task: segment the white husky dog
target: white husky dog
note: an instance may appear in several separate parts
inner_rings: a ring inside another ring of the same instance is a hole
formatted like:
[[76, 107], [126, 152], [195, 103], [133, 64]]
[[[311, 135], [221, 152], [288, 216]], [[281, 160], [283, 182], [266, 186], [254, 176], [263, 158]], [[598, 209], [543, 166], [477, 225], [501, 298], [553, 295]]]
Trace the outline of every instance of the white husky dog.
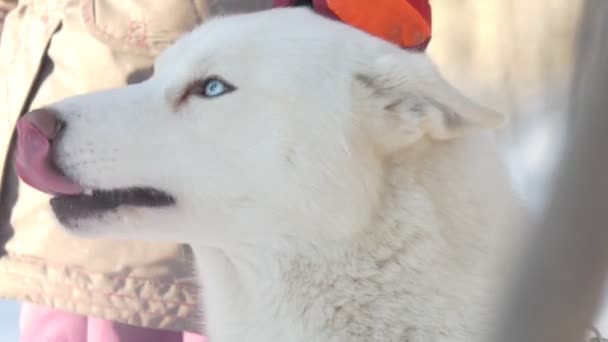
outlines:
[[349, 26], [319, 16], [307, 9], [276, 9], [258, 13], [215, 18], [181, 39], [158, 58], [152, 78], [138, 85], [74, 97], [28, 114], [19, 121], [17, 165], [21, 178], [39, 189], [56, 195], [50, 202], [59, 221], [71, 232], [86, 237], [163, 240], [189, 243], [194, 249], [202, 281], [207, 333], [213, 342], [274, 341], [472, 341], [483, 335], [493, 311], [496, 235], [507, 224], [512, 205], [508, 181], [488, 130], [503, 123], [503, 117], [470, 101], [445, 82], [425, 54], [408, 52]]

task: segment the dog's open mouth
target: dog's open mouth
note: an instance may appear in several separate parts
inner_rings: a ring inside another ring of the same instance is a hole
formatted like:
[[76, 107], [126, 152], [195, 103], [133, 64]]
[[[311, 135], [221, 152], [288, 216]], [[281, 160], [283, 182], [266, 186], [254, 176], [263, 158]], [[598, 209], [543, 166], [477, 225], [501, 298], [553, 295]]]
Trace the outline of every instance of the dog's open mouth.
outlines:
[[60, 195], [51, 199], [50, 203], [55, 214], [60, 222], [66, 222], [71, 220], [93, 216], [98, 216], [107, 212], [113, 211], [122, 206], [141, 207], [149, 207], [149, 208], [170, 206], [175, 204], [175, 199], [170, 195], [163, 191], [147, 187], [134, 187], [132, 188], [109, 190], [95, 190], [88, 194]]
[[17, 173], [24, 182], [37, 189], [55, 196], [51, 201], [52, 208], [60, 222], [66, 223], [76, 219], [102, 215], [123, 206], [136, 207], [165, 207], [175, 204], [175, 199], [164, 191], [150, 187], [133, 187], [118, 189], [85, 191], [82, 186], [72, 179], [68, 178], [53, 162], [53, 155], [49, 138], [35, 125], [31, 119], [23, 118], [17, 123], [18, 139], [15, 160]]

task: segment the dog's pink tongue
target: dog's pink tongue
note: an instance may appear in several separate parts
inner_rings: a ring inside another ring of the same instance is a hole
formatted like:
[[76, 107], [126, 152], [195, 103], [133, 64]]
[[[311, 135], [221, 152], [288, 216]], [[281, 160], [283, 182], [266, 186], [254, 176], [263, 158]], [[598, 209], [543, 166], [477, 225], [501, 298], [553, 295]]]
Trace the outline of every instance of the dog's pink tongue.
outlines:
[[51, 160], [51, 146], [50, 142], [44, 134], [37, 128], [33, 124], [26, 116], [20, 119], [17, 124], [17, 145], [15, 161], [18, 176], [27, 184], [41, 191], [52, 194], [60, 195], [79, 194], [82, 190], [80, 186], [61, 174], [54, 166]]

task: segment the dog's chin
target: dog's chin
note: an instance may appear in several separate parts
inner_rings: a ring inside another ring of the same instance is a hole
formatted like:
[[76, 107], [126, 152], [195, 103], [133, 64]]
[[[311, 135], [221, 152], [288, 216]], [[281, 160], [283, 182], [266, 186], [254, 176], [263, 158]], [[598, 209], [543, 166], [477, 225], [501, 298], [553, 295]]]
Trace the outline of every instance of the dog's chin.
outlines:
[[66, 195], [60, 195], [55, 197], [50, 200], [50, 204], [55, 215], [59, 222], [66, 228], [76, 233], [87, 231], [86, 226], [103, 226], [104, 223], [109, 224], [120, 215], [122, 211], [131, 209], [144, 208], [154, 209], [155, 208], [163, 208], [173, 206], [176, 202], [173, 196], [161, 190], [148, 187], [133, 187], [129, 188], [108, 190], [95, 190], [88, 194]]

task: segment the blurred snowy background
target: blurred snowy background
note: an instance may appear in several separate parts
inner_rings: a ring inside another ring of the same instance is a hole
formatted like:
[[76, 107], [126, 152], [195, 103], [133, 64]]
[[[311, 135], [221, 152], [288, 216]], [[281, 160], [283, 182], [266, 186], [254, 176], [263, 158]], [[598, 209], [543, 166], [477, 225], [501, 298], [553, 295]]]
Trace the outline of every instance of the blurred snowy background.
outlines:
[[[434, 36], [429, 52], [441, 68], [445, 76], [459, 88], [480, 102], [511, 116], [511, 126], [501, 133], [505, 156], [517, 193], [527, 206], [533, 218], [542, 213], [545, 195], [549, 188], [554, 168], [558, 160], [565, 127], [567, 123], [577, 113], [567, 113], [569, 86], [576, 46], [575, 42], [583, 0], [492, 0], [431, 0], [434, 12]], [[596, 319], [596, 325], [604, 335], [608, 335], [608, 292], [607, 288], [604, 307]]]
[[[574, 53], [574, 41], [582, 0], [431, 0], [434, 12], [434, 38], [428, 51], [449, 80], [467, 94], [482, 103], [510, 115], [512, 122], [510, 128], [500, 133], [505, 149], [505, 154], [517, 192], [536, 216], [542, 209], [543, 199], [559, 150], [562, 131], [566, 121], [568, 88]], [[14, 302], [0, 301], [0, 342], [17, 342], [18, 307]], [[608, 335], [608, 310], [598, 318], [598, 327]]]
[[18, 342], [18, 329], [19, 311], [19, 307], [16, 302], [10, 301], [0, 300], [0, 341], [5, 342]]
[[432, 2], [434, 12], [434, 37], [429, 52], [439, 65], [446, 77], [466, 93], [482, 103], [509, 115], [511, 120], [510, 128], [500, 133], [505, 147], [505, 153], [518, 193], [535, 213], [542, 207], [542, 200], [556, 156], [559, 151], [560, 136], [566, 116], [568, 89], [574, 54], [574, 42], [582, 0], [541, 0], [537, 1], [517, 0], [436, 0]]

